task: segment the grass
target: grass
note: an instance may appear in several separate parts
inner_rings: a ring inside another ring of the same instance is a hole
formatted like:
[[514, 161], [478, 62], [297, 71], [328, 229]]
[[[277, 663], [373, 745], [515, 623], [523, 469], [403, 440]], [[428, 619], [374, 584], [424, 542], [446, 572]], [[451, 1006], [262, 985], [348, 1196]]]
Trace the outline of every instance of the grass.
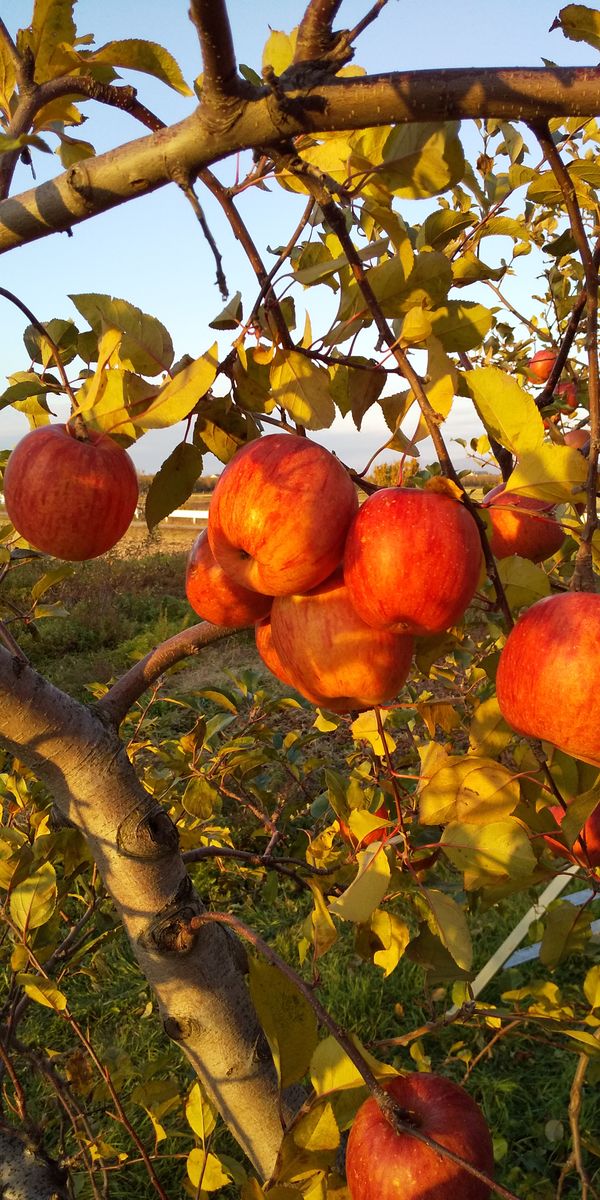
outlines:
[[[443, 1016], [451, 1001], [450, 987], [429, 982], [423, 968], [406, 957], [389, 977], [357, 954], [351, 929], [347, 925], [335, 946], [318, 962], [319, 997], [341, 1025], [356, 1033], [374, 1054], [402, 1069], [428, 1066], [466, 1083], [484, 1111], [494, 1133], [500, 1180], [525, 1200], [552, 1200], [569, 1145], [567, 1109], [572, 1076], [578, 1061], [578, 1046], [531, 1023], [495, 1041], [497, 1030], [483, 1025], [443, 1024], [402, 1047], [389, 1042]], [[112, 556], [84, 565], [47, 595], [70, 610], [69, 618], [49, 618], [38, 623], [39, 634], [15, 630], [33, 663], [58, 685], [82, 697], [92, 681], [107, 681], [157, 642], [195, 619], [184, 596], [184, 555], [155, 553], [125, 559]], [[153, 1141], [152, 1125], [140, 1102], [158, 1088], [174, 1088], [174, 1104], [162, 1119], [169, 1137], [159, 1144], [161, 1181], [170, 1198], [182, 1195], [183, 1159], [193, 1141], [183, 1113], [183, 1100], [193, 1075], [177, 1049], [166, 1038], [149, 992], [120, 930], [110, 932], [111, 904], [104, 902], [101, 924], [107, 936], [86, 954], [64, 982], [70, 1006], [109, 1068], [134, 1125], [150, 1147]], [[294, 965], [298, 963], [297, 945], [303, 921], [312, 906], [308, 893], [289, 881], [243, 875], [238, 867], [224, 862], [221, 873], [205, 865], [193, 871], [200, 890], [215, 907], [236, 912]], [[104, 1113], [111, 1108], [102, 1083], [88, 1073], [72, 1030], [48, 1009], [32, 1004], [19, 1034], [28, 1047], [38, 1047], [71, 1075], [96, 1134], [120, 1152], [136, 1155], [126, 1132]], [[496, 976], [481, 1000], [499, 1004], [502, 992], [548, 977], [563, 990], [566, 1000], [581, 1002], [581, 983], [589, 967], [600, 960], [599, 949], [588, 943], [585, 953], [572, 955], [551, 974], [537, 960]], [[210, 684], [230, 683], [228, 675], [257, 664], [251, 633], [244, 633], [206, 650], [200, 663], [172, 678], [182, 697]], [[531, 895], [519, 895], [481, 912], [476, 907], [470, 917], [478, 970], [530, 905]], [[156, 1194], [141, 1165], [120, 1166], [108, 1158], [111, 1200], [148, 1200]], [[600, 1069], [592, 1062], [583, 1094], [581, 1126], [586, 1142], [600, 1155]], [[32, 1113], [60, 1146], [60, 1113], [55, 1099], [33, 1076], [28, 1087]], [[190, 712], [162, 704], [153, 737], [168, 740], [186, 730]], [[26, 606], [39, 570], [24, 566], [2, 586], [11, 604]], [[344, 753], [342, 739], [333, 737], [322, 746], [333, 762]], [[223, 1152], [239, 1156], [231, 1137], [223, 1130], [215, 1143]], [[573, 1174], [563, 1192], [564, 1200], [576, 1200], [582, 1188]], [[86, 1174], [79, 1176], [77, 1200], [92, 1200]], [[234, 829], [240, 814], [224, 811]], [[239, 1196], [238, 1187], [219, 1194]], [[590, 1172], [599, 1160], [589, 1155]]]

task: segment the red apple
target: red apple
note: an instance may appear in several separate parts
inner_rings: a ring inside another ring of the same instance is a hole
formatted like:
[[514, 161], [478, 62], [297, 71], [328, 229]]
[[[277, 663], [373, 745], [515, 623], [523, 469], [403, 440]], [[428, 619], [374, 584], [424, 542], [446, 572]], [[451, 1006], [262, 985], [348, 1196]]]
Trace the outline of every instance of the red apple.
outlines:
[[[346, 1171], [351, 1200], [485, 1200], [490, 1194], [490, 1188], [465, 1170], [406, 1133], [397, 1134], [387, 1121], [374, 1098], [370, 1097], [359, 1109], [351, 1129], [346, 1153]], [[477, 1104], [463, 1088], [448, 1079], [432, 1074], [416, 1073], [396, 1077], [384, 1086], [405, 1114], [404, 1121], [490, 1176], [493, 1172], [493, 1148], [489, 1129]]]
[[571, 446], [583, 451], [584, 447], [589, 447], [591, 434], [589, 429], [580, 428], [567, 431], [564, 435], [564, 440], [566, 445]]
[[537, 382], [541, 383], [545, 383], [549, 378], [557, 358], [556, 352], [551, 349], [542, 349], [533, 355], [528, 365], [528, 372], [530, 377]]
[[88, 430], [85, 440], [76, 436], [68, 425], [54, 424], [35, 429], [20, 441], [9, 457], [4, 476], [4, 496], [7, 513], [19, 534], [38, 550], [68, 561], [80, 561], [97, 557], [112, 548], [126, 532], [135, 512], [138, 499], [138, 483], [135, 468], [129, 455], [107, 436]]
[[[549, 834], [544, 835], [545, 840], [554, 853], [564, 858], [568, 858], [586, 867], [600, 867], [600, 803], [592, 812], [585, 822], [581, 831], [572, 848], [568, 848], [554, 837]], [[565, 818], [566, 814], [562, 807], [556, 806], [550, 809], [559, 827]]]
[[500, 656], [496, 682], [498, 703], [505, 720], [519, 733], [548, 741], [567, 753], [600, 767], [600, 594], [585, 592], [566, 592], [539, 600], [520, 617], [510, 634]]
[[294, 687], [307, 698], [335, 712], [368, 709], [394, 698], [406, 680], [410, 668], [414, 647], [413, 638], [386, 631], [378, 631], [365, 624], [352, 607], [342, 574], [339, 568], [330, 578], [307, 593], [275, 598], [271, 613], [271, 627], [274, 646]]
[[[273, 643], [271, 623], [271, 616], [267, 615], [255, 624], [255, 641], [259, 655], [272, 674], [287, 686], [296, 689], [293, 679], [279, 655]], [[321, 705], [323, 698], [310, 697], [312, 702]]]
[[575, 383], [571, 381], [564, 380], [557, 385], [554, 391], [554, 398], [561, 403], [563, 412], [568, 413], [574, 410], [578, 407], [577, 389]]
[[495, 558], [500, 559], [516, 554], [533, 562], [541, 562], [556, 553], [563, 543], [565, 535], [560, 525], [550, 514], [553, 510], [553, 505], [541, 500], [505, 491], [505, 484], [500, 484], [486, 495], [482, 506], [489, 509], [492, 527], [490, 545]]
[[257, 620], [266, 616], [271, 607], [272, 599], [260, 593], [241, 587], [228, 577], [213, 557], [205, 529], [195, 539], [188, 557], [186, 575], [186, 592], [189, 603], [200, 617], [217, 625], [233, 628], [241, 628], [254, 625]]
[[208, 535], [213, 555], [229, 576], [240, 585], [271, 595], [284, 595], [308, 590], [326, 578], [341, 561], [347, 531], [358, 505], [357, 494], [347, 472], [333, 455], [312, 441], [295, 435], [279, 434], [254, 440], [238, 451], [221, 476], [214, 491], [209, 512]]
[[356, 515], [348, 533], [344, 559], [344, 574], [351, 602], [364, 621], [375, 628], [425, 635], [441, 632], [460, 621], [476, 590], [482, 566], [482, 552], [479, 533], [475, 522], [463, 505], [451, 496], [433, 491], [399, 487], [383, 489], [369, 497]]

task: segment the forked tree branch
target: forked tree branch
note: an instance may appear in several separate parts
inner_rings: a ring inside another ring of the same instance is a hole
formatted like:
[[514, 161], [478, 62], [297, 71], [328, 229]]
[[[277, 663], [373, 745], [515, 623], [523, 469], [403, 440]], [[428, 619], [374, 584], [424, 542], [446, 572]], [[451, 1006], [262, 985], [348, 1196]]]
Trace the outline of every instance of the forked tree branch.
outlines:
[[496, 117], [511, 120], [528, 120], [564, 116], [595, 116], [600, 110], [600, 68], [462, 69], [397, 73], [354, 78], [337, 78], [319, 87], [299, 88], [282, 80], [277, 90], [251, 91], [248, 99], [238, 98], [220, 122], [215, 111], [202, 106], [183, 121], [151, 135], [79, 163], [51, 181], [0, 203], [0, 253], [56, 232], [66, 231], [76, 224], [182, 177], [194, 178], [202, 169], [243, 149], [272, 147], [300, 134], [360, 129], [372, 126], [455, 119]]

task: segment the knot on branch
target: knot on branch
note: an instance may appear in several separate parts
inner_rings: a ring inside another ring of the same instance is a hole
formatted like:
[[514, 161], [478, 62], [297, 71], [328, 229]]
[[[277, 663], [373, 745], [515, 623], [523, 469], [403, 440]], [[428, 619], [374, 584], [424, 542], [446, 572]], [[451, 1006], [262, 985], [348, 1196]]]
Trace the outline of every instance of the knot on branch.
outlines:
[[190, 877], [185, 874], [172, 900], [157, 915], [139, 939], [141, 945], [147, 950], [153, 951], [162, 956], [184, 955], [190, 952], [196, 942], [196, 935], [192, 928], [192, 920], [202, 912], [202, 906], [195, 892]]
[[165, 857], [177, 850], [179, 841], [177, 830], [171, 819], [159, 803], [147, 795], [126, 815], [118, 827], [116, 840], [119, 853], [126, 857], [144, 861], [154, 861]]

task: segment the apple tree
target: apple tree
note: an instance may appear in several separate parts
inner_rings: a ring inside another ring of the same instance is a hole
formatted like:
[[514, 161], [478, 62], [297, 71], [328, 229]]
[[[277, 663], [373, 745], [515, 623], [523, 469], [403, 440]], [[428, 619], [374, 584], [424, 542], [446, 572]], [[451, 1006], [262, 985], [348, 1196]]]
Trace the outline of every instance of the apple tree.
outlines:
[[[590, 928], [600, 881], [600, 747], [597, 468], [600, 439], [598, 344], [600, 67], [448, 69], [369, 75], [360, 67], [360, 35], [377, 20], [385, 37], [386, 0], [378, 0], [351, 29], [337, 26], [342, 0], [310, 0], [296, 29], [270, 30], [260, 64], [239, 65], [225, 0], [190, 0], [202, 72], [191, 89], [169, 50], [139, 37], [100, 45], [77, 34], [75, 0], [35, 0], [30, 26], [17, 30], [0, 18], [0, 253], [64, 232], [169, 184], [193, 209], [223, 296], [208, 328], [178, 361], [166, 325], [124, 297], [77, 292], [57, 316], [35, 311], [30, 297], [0, 292], [23, 316], [23, 341], [1, 402], [27, 415], [32, 431], [12, 460], [3, 454], [8, 521], [0, 530], [2, 586], [37, 564], [26, 604], [0, 591], [0, 673], [2, 958], [0, 1180], [11, 1197], [107, 1196], [140, 1163], [147, 1195], [242, 1195], [243, 1200], [382, 1196], [398, 1165], [373, 1184], [367, 1153], [355, 1151], [349, 1192], [342, 1169], [345, 1136], [370, 1090], [406, 1163], [417, 1146], [430, 1154], [418, 1191], [403, 1179], [389, 1196], [507, 1196], [590, 1195], [599, 1142], [585, 1125], [586, 1083], [598, 1077], [600, 970]], [[188, 594], [203, 621], [187, 625], [82, 703], [41, 676], [23, 647], [30, 630], [61, 617], [60, 588], [80, 561], [114, 544], [135, 508], [130, 472], [80, 461], [103, 445], [110, 464], [148, 431], [176, 426], [182, 436], [147, 490], [144, 513], [151, 530], [190, 496], [209, 452], [228, 468], [215, 491], [210, 570]], [[574, 1057], [564, 1145], [541, 1182], [511, 1163], [511, 1149], [496, 1139], [497, 1180], [491, 1178], [491, 1153], [450, 1141], [436, 1152], [433, 1097], [417, 1123], [382, 1085], [410, 1069], [429, 1072], [428, 1047], [452, 1025], [457, 1036], [446, 1059], [455, 1085], [477, 1057], [460, 1038], [475, 1030], [481, 1054], [525, 1028]], [[132, 1054], [101, 1055], [76, 980], [83, 974], [102, 989], [93, 956], [122, 928], [160, 1018], [165, 1055], [176, 1046], [181, 1066], [136, 1065]], [[477, 997], [472, 928], [511, 897], [528, 900], [568, 868], [590, 891], [581, 909], [559, 899], [538, 914], [542, 977], [485, 1006]], [[432, 1019], [370, 1047], [323, 1005], [318, 986], [336, 952], [384, 980], [417, 968]], [[302, 469], [291, 492], [273, 447], [298, 447], [304, 463], [337, 416], [361, 425], [379, 412], [386, 463], [355, 470], [328, 454], [337, 482]], [[173, 693], [173, 669], [257, 618], [260, 651], [280, 682], [246, 669], [228, 685]], [[244, 573], [232, 580], [256, 597], [251, 613], [228, 622], [206, 603], [254, 558], [245, 510], [309, 571], [298, 586], [274, 583], [277, 548], [269, 550], [269, 586]], [[229, 295], [216, 228], [209, 228], [202, 204], [210, 192], [256, 276], [252, 293]], [[242, 216], [241, 194], [251, 189], [290, 212], [288, 240], [268, 251]], [[120, 76], [124, 70], [154, 76], [189, 99], [189, 116], [169, 127]], [[130, 114], [133, 139], [101, 154], [72, 131], [108, 106]], [[569, 3], [555, 18], [556, 37], [600, 47], [599, 10]], [[14, 169], [57, 142], [63, 171], [25, 192], [13, 190]], [[287, 908], [288, 938], [239, 917], [255, 896], [257, 922], [278, 894]], [[402, 662], [372, 691], [363, 682], [385, 642], [393, 657], [402, 638]], [[448, 430], [459, 408], [479, 431], [451, 454]], [[348, 517], [315, 578], [310, 568], [342, 512]], [[214, 168], [236, 155], [242, 167], [230, 186]], [[84, 476], [101, 482], [107, 499], [87, 504]], [[62, 1115], [48, 1144], [40, 1130], [49, 1107]], [[48, 1041], [34, 1039], [29, 1022], [43, 1012]], [[577, 970], [564, 986], [555, 973], [576, 954]], [[522, 304], [511, 289], [521, 275], [531, 296]], [[224, 551], [235, 511], [237, 549]], [[342, 597], [325, 622], [325, 594]], [[441, 595], [444, 616], [423, 616]], [[56, 430], [66, 401], [68, 429]]]

